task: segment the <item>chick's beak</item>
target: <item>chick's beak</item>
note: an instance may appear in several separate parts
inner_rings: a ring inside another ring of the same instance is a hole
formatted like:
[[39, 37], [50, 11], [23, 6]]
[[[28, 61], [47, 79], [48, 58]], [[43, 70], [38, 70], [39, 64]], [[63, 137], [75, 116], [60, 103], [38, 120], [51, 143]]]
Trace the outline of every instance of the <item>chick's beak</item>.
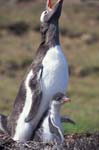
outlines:
[[65, 96], [62, 98], [62, 103], [72, 102], [71, 101], [71, 99]]

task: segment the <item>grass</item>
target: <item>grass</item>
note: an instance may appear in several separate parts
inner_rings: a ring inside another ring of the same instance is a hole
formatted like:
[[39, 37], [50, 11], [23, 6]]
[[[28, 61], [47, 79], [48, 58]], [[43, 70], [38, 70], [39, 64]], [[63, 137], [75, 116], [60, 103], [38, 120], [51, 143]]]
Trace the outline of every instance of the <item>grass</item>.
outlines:
[[[71, 98], [72, 102], [63, 106], [62, 109], [62, 114], [66, 114], [76, 121], [76, 126], [65, 124], [64, 125], [65, 132], [89, 132], [99, 131], [99, 121], [98, 117], [99, 111], [99, 102], [98, 100], [99, 94], [99, 39], [95, 40], [88, 44], [87, 41], [94, 36], [99, 38], [99, 28], [98, 11], [97, 6], [92, 6], [84, 5], [80, 3], [74, 4], [67, 4], [65, 1], [60, 23], [60, 29], [64, 31], [68, 31], [72, 33], [81, 33], [80, 37], [75, 36], [72, 38], [66, 34], [65, 35], [61, 34], [60, 41], [61, 39], [62, 48], [66, 57], [68, 61], [69, 66], [72, 66], [74, 70], [72, 74], [70, 74], [69, 87], [68, 85], [67, 95]], [[3, 28], [0, 28], [0, 113], [4, 113], [8, 115], [10, 113], [12, 105], [18, 91], [19, 86], [24, 75], [27, 70], [29, 65], [35, 56], [35, 52], [39, 44], [40, 40], [40, 34], [34, 30], [39, 24], [39, 18], [40, 14], [44, 7], [43, 2], [36, 3], [16, 5], [10, 6], [4, 5], [6, 6], [0, 6], [0, 26], [4, 25], [6, 26], [15, 22], [23, 21], [29, 24], [30, 28], [28, 32], [21, 36], [17, 36], [7, 30]], [[85, 72], [85, 76], [81, 75], [82, 70]], [[13, 67], [15, 64], [16, 68]], [[94, 69], [97, 68], [97, 71]]]
[[98, 126], [99, 126], [98, 116], [99, 110], [98, 103], [98, 98], [97, 98], [99, 95], [98, 89], [99, 85], [99, 81], [98, 77], [94, 76], [90, 76], [92, 77], [85, 77], [83, 80], [82, 78], [78, 79], [79, 78], [73, 77], [71, 78], [69, 86], [68, 93], [70, 95], [72, 102], [69, 104], [65, 104], [62, 109], [62, 114], [66, 114], [71, 117], [71, 118], [75, 120], [76, 124], [75, 126], [71, 125], [65, 125], [64, 127], [66, 132], [85, 132], [83, 131], [92, 132], [97, 131], [99, 130]]

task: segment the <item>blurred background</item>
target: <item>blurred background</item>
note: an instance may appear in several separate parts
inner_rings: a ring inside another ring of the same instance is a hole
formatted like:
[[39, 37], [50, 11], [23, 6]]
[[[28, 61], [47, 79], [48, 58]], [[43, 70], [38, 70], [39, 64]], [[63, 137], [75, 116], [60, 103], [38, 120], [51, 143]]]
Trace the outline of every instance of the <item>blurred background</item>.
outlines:
[[[76, 121], [76, 126], [65, 124], [64, 127], [66, 133], [79, 132], [92, 132], [99, 131], [99, 1], [97, 0], [68, 0], [64, 0], [62, 15], [60, 21], [60, 35], [61, 45], [67, 59], [68, 60], [70, 76], [68, 90], [67, 95], [71, 98], [72, 102], [63, 106], [62, 109], [62, 114], [66, 114]], [[46, 0], [0, 0], [0, 113], [8, 115], [11, 111], [12, 106], [20, 85], [22, 79], [32, 61], [35, 56], [35, 52], [40, 44], [40, 18], [40, 14], [44, 9]], [[51, 1], [54, 3], [56, 0]]]

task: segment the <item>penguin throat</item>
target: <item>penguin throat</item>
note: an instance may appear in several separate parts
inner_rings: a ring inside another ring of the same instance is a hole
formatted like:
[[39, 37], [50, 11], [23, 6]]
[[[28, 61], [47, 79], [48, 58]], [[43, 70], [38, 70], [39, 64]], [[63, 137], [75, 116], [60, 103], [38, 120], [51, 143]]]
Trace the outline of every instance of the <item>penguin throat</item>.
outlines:
[[47, 44], [46, 45], [50, 46], [48, 47], [53, 47], [57, 45], [60, 45], [59, 38], [59, 30], [58, 23], [55, 22], [55, 23], [50, 24], [46, 33], [44, 33], [46, 34], [42, 36], [43, 41]]
[[53, 115], [61, 113], [60, 112], [60, 104], [56, 104], [52, 103], [50, 110], [50, 114]]

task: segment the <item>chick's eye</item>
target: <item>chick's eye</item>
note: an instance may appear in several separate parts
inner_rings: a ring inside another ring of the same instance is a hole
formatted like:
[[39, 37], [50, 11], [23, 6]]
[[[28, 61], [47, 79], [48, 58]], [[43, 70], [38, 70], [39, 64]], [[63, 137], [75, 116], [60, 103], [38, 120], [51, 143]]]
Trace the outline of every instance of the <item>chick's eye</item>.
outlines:
[[46, 15], [48, 13], [47, 9], [44, 13]]

